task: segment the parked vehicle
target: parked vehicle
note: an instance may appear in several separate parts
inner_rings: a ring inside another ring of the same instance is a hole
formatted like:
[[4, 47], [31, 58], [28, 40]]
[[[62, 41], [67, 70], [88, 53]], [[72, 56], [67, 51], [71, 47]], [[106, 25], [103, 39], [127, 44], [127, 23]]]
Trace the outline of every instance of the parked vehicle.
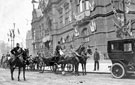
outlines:
[[108, 51], [108, 55], [112, 62], [111, 71], [112, 76], [115, 78], [122, 78], [126, 76], [129, 76], [135, 73], [135, 39], [123, 39], [121, 40], [116, 40], [108, 41], [107, 49]]

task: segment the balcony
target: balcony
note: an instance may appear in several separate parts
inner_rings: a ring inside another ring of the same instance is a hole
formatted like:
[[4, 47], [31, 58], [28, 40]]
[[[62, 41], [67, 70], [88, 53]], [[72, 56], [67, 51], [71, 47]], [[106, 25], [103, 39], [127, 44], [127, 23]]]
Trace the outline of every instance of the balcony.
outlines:
[[90, 10], [86, 10], [82, 12], [77, 14], [76, 17], [76, 22], [77, 20], [76, 25], [84, 25], [89, 23], [90, 22], [86, 19], [90, 16]]

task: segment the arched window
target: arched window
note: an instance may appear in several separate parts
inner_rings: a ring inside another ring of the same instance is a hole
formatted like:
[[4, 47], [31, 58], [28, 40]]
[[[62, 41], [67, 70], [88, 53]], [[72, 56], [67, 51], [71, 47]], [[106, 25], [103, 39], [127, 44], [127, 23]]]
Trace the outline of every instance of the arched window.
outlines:
[[88, 31], [87, 28], [85, 28], [83, 29], [81, 35], [82, 33], [82, 37], [87, 36], [88, 35]]
[[69, 42], [69, 34], [66, 38], [66, 42]]

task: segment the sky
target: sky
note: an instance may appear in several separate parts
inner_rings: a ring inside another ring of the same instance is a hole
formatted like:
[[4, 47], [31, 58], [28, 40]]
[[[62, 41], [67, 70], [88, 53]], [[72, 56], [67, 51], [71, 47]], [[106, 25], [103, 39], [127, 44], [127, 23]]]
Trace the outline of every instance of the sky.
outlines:
[[[23, 46], [25, 46], [25, 42], [26, 36], [27, 31], [31, 29], [31, 27], [32, 13], [33, 7], [31, 1], [33, 0], [0, 0], [0, 40], [5, 41], [5, 42], [10, 44], [10, 42], [8, 42], [8, 38], [9, 38], [7, 34], [9, 34], [9, 30], [14, 28], [13, 22], [14, 24], [15, 22], [15, 35], [16, 33], [15, 41], [20, 43], [21, 42], [23, 42]], [[19, 35], [17, 29], [19, 29], [20, 33]]]

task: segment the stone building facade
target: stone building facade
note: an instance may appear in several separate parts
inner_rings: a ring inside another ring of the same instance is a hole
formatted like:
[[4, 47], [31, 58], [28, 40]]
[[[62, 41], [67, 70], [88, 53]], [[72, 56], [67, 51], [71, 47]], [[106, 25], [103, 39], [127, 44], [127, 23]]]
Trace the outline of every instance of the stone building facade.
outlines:
[[38, 3], [38, 8], [33, 8], [33, 12], [32, 13], [33, 17], [31, 25], [32, 25], [32, 32], [33, 46], [33, 50], [36, 56], [37, 52], [38, 53], [42, 54], [44, 56], [48, 56], [48, 53], [52, 53], [53, 52], [52, 48], [53, 50], [52, 41], [51, 32], [53, 28], [52, 21], [53, 21], [53, 17], [55, 17], [54, 14], [55, 14], [54, 12], [53, 5], [58, 3], [58, 1], [56, 0], [41, 0], [38, 2], [34, 2], [37, 3]]
[[[72, 47], [76, 50], [79, 46], [79, 45], [83, 44], [86, 46], [90, 45], [93, 52], [95, 48], [98, 48], [101, 53], [103, 55], [107, 53], [107, 41], [109, 40], [127, 38], [134, 37], [134, 21], [135, 17], [134, 13], [135, 13], [133, 8], [135, 7], [134, 0], [53, 0], [49, 0], [47, 7], [44, 8], [44, 3], [40, 6], [42, 8], [43, 16], [38, 18], [37, 20], [32, 22], [33, 36], [39, 36], [44, 32], [42, 36], [39, 40], [35, 39], [33, 46], [37, 43], [43, 43], [43, 45], [46, 41], [50, 41], [49, 45], [51, 49], [51, 52], [54, 52], [58, 41], [60, 41], [63, 48], [70, 49], [70, 47]], [[126, 24], [128, 32], [127, 34], [122, 34], [123, 32], [122, 33], [118, 31], [122, 26], [130, 21], [132, 21], [131, 22], [130, 26]], [[38, 49], [44, 51], [45, 53], [45, 51], [44, 45], [42, 50], [42, 48], [38, 48]], [[40, 28], [40, 24], [41, 25], [43, 30], [41, 32]], [[46, 25], [42, 26], [42, 22], [44, 24], [46, 23]], [[131, 27], [132, 29], [132, 36], [131, 33]], [[45, 1], [43, 0], [40, 2], [43, 3], [42, 1]], [[49, 23], [47, 23], [48, 20]], [[130, 34], [129, 35], [129, 36], [126, 35]], [[44, 30], [47, 29], [49, 30]]]
[[32, 39], [32, 34], [31, 30], [28, 30], [26, 36], [26, 48], [30, 49], [29, 50], [29, 55], [33, 55], [34, 53], [33, 52]]

